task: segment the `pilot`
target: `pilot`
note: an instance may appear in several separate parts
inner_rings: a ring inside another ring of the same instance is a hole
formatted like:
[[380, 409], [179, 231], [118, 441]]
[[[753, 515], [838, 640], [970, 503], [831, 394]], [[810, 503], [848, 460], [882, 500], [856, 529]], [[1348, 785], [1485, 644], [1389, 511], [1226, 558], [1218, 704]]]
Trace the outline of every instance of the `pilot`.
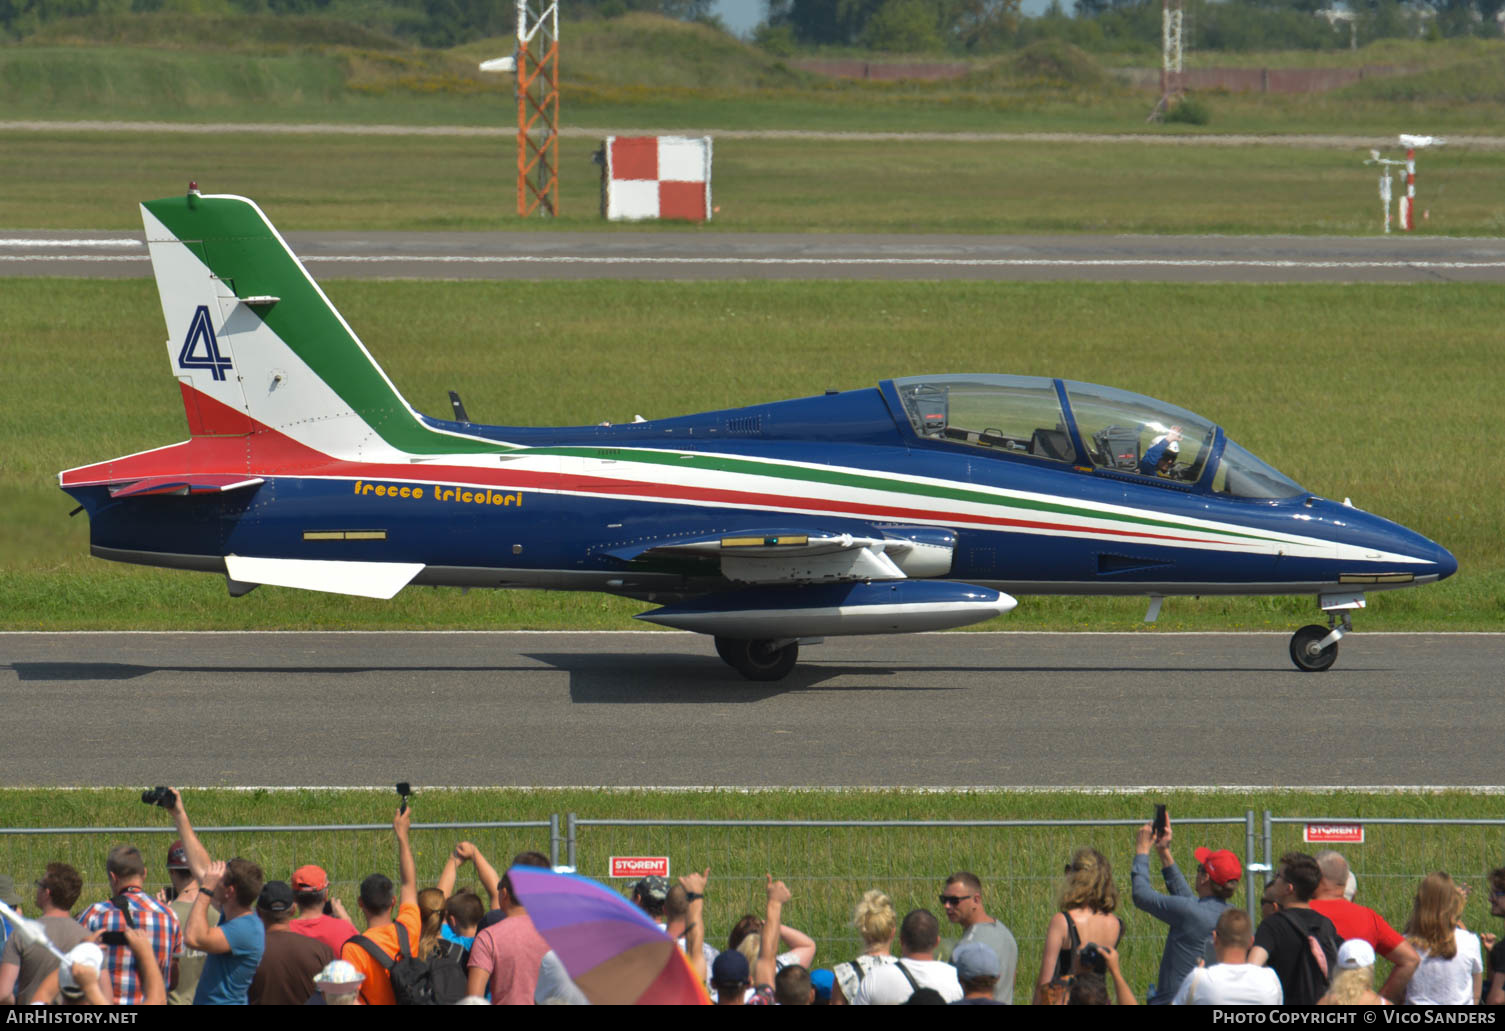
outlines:
[[1139, 473], [1146, 475], [1171, 476], [1173, 468], [1179, 455], [1182, 432], [1179, 426], [1172, 426], [1167, 432], [1156, 437], [1139, 461]]

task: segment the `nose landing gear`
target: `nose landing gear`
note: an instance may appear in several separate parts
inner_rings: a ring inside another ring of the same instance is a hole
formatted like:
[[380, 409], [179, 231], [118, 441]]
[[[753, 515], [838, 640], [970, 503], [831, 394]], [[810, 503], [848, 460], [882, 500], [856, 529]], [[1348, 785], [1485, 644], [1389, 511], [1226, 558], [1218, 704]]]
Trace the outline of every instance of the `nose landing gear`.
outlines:
[[1297, 668], [1305, 672], [1322, 672], [1330, 668], [1336, 661], [1339, 641], [1352, 631], [1351, 610], [1365, 607], [1365, 600], [1362, 593], [1319, 596], [1319, 605], [1328, 615], [1328, 625], [1313, 624], [1302, 627], [1293, 634], [1289, 647], [1290, 655]]

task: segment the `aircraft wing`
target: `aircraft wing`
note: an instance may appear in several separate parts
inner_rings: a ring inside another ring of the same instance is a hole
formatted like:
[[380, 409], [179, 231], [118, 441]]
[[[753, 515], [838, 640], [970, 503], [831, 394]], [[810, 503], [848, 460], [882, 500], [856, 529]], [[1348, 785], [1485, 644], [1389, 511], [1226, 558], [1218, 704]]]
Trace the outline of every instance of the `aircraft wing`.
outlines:
[[949, 572], [955, 540], [952, 532], [930, 528], [906, 528], [880, 537], [817, 529], [795, 529], [787, 528], [755, 529], [615, 550], [608, 554], [625, 561], [687, 560], [718, 564], [723, 577], [739, 583], [803, 583], [884, 580], [941, 576]]
[[107, 484], [111, 497], [116, 498], [171, 494], [184, 495], [225, 492], [253, 487], [264, 483], [264, 478], [233, 474], [183, 474], [162, 475], [116, 481]]
[[426, 567], [419, 563], [268, 558], [230, 554], [225, 556], [226, 572], [233, 586], [262, 584], [383, 599], [390, 599]]

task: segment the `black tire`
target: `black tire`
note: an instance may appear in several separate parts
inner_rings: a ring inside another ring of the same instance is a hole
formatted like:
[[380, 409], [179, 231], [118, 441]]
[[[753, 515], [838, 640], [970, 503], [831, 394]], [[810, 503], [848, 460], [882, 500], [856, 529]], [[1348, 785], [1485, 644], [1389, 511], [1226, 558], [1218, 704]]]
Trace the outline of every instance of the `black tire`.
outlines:
[[1311, 624], [1301, 628], [1293, 634], [1290, 643], [1290, 655], [1297, 668], [1305, 672], [1322, 672], [1330, 668], [1335, 662], [1339, 645], [1335, 642], [1315, 654], [1311, 654], [1311, 648], [1330, 634], [1329, 628], [1316, 624]]
[[734, 668], [738, 667], [737, 653], [739, 646], [744, 646], [747, 642], [719, 636], [713, 639], [718, 656], [726, 663]]
[[748, 640], [717, 637], [715, 643], [718, 655], [747, 679], [759, 682], [780, 681], [792, 671], [798, 660], [799, 647], [797, 641], [779, 648], [773, 648], [771, 640]]

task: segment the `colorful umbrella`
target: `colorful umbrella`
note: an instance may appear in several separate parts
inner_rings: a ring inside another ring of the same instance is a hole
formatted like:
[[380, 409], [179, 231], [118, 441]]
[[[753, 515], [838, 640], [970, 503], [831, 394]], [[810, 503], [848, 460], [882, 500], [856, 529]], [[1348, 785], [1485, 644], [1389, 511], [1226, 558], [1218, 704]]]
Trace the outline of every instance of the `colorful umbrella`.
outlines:
[[537, 929], [561, 960], [573, 981], [595, 1005], [656, 1005], [709, 1004], [709, 996], [676, 943], [642, 911], [604, 884], [576, 875], [560, 874], [544, 868], [516, 866], [507, 871], [514, 890]]

